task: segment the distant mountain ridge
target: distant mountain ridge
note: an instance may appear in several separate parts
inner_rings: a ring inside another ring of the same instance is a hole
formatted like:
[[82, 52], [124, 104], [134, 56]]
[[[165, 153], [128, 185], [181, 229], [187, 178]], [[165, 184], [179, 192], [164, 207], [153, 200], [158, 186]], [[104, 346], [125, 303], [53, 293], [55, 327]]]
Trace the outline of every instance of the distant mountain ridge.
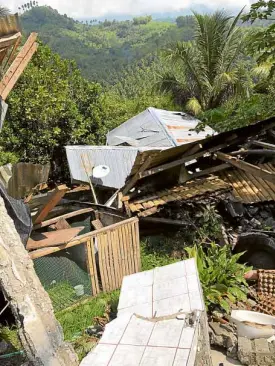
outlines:
[[74, 59], [86, 77], [99, 82], [112, 84], [118, 79], [125, 68], [147, 57], [155, 54], [167, 44], [173, 42], [180, 40], [190, 40], [193, 35], [193, 25], [190, 21], [190, 16], [186, 18], [186, 24], [179, 29], [175, 22], [163, 21], [153, 21], [150, 16], [137, 17], [134, 21], [125, 20], [127, 21], [104, 20], [99, 22], [94, 19], [81, 22], [60, 14], [55, 10], [47, 6], [39, 6], [27, 11], [21, 16], [21, 20], [24, 32], [27, 34], [33, 31], [38, 32], [40, 39], [65, 58]]

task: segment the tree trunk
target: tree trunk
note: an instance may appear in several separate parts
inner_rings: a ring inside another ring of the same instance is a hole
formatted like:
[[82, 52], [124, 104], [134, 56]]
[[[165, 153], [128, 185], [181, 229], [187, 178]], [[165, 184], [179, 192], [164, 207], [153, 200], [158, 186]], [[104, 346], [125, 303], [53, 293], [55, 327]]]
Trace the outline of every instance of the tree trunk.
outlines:
[[19, 336], [29, 361], [36, 366], [74, 366], [78, 365], [78, 360], [76, 355], [70, 345], [64, 342], [62, 329], [54, 315], [52, 305], [49, 296], [42, 286], [33, 268], [33, 263], [23, 245], [11, 219], [6, 211], [3, 199], [0, 196], [0, 286], [6, 298], [9, 302], [19, 328]]

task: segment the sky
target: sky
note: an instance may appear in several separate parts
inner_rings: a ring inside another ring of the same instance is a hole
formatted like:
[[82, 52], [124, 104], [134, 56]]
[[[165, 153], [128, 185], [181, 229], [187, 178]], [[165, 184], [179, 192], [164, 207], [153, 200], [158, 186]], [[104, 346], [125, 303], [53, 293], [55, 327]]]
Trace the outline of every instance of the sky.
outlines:
[[[66, 13], [69, 17], [77, 18], [102, 17], [109, 14], [114, 14], [121, 15], [125, 14], [129, 15], [150, 14], [154, 13], [171, 12], [191, 9], [195, 7], [198, 12], [199, 8], [199, 4], [205, 4], [204, 0], [75, 0], [38, 0], [39, 5], [48, 5], [57, 10], [62, 14]], [[210, 9], [222, 9], [237, 10], [244, 6], [249, 6], [250, 0], [207, 0], [207, 7]], [[9, 7], [12, 12], [16, 12], [19, 6], [29, 1], [13, 0], [0, 0], [0, 5]]]

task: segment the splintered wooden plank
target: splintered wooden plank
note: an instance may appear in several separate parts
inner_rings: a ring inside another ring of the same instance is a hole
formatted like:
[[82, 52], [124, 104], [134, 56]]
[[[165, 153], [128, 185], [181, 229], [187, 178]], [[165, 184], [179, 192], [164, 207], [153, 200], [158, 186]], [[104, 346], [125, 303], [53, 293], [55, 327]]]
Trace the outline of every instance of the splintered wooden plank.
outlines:
[[87, 269], [90, 277], [91, 285], [91, 295], [95, 296], [97, 293], [95, 281], [94, 274], [94, 270], [92, 258], [91, 247], [91, 241], [92, 240], [88, 239], [86, 245], [86, 255]]
[[61, 218], [54, 224], [49, 226], [49, 228], [55, 229], [56, 230], [60, 230], [67, 229], [71, 228], [71, 227], [67, 221], [63, 218]]
[[84, 227], [75, 227], [77, 228], [72, 228], [68, 229], [53, 231], [41, 233], [33, 233], [31, 237], [28, 241], [26, 246], [27, 250], [36, 249], [47, 247], [57, 246], [62, 245], [69, 242], [70, 241], [84, 229]]
[[113, 270], [115, 285], [116, 288], [119, 288], [119, 277], [118, 266], [119, 268], [118, 259], [118, 252], [117, 243], [113, 242], [112, 234], [113, 233], [108, 231], [107, 233], [107, 237], [108, 245], [111, 246], [113, 261]]
[[94, 220], [91, 222], [93, 226], [96, 230], [103, 228], [103, 226], [102, 222], [98, 219], [97, 219], [95, 220]]
[[32, 56], [37, 49], [38, 45], [35, 41], [37, 37], [37, 33], [31, 33], [28, 39], [20, 51], [7, 71], [4, 76], [0, 84], [0, 94], [3, 100], [5, 100], [15, 84], [18, 79], [28, 64]]
[[47, 220], [33, 226], [33, 230], [48, 226], [55, 223], [61, 219], [67, 219], [80, 215], [94, 211], [94, 209], [90, 208], [84, 208], [86, 209], [82, 209], [68, 213], [58, 217]]
[[123, 254], [124, 263], [124, 267], [123, 276], [127, 275], [129, 272], [129, 266], [127, 254], [126, 234], [125, 229], [125, 225], [124, 225], [120, 227], [120, 231], [119, 235], [120, 241], [119, 239], [119, 244], [122, 248]]
[[98, 245], [99, 263], [100, 272], [101, 278], [102, 288], [104, 292], [108, 291], [108, 283], [106, 271], [106, 262], [105, 257], [104, 244], [103, 244], [101, 239], [102, 235], [98, 235], [97, 237]]
[[65, 185], [61, 185], [56, 188], [47, 198], [47, 202], [40, 209], [33, 219], [34, 223], [34, 224], [38, 224], [42, 222], [47, 216], [52, 209], [56, 206], [68, 190], [68, 187]]
[[137, 252], [137, 246], [136, 241], [135, 228], [134, 223], [128, 224], [131, 231], [131, 235], [132, 241], [131, 239], [132, 245], [133, 250], [132, 250], [134, 266], [134, 272], [138, 272]]
[[138, 271], [141, 271], [141, 261], [140, 244], [140, 240], [139, 227], [139, 223], [138, 219], [134, 222], [135, 230], [135, 235], [137, 247], [137, 253], [138, 267]]
[[90, 247], [92, 260], [92, 264], [94, 271], [94, 275], [95, 291], [96, 291], [95, 294], [98, 294], [100, 291], [98, 278], [97, 271], [96, 260], [95, 255], [95, 251], [94, 247], [96, 238], [91, 238], [90, 241]]

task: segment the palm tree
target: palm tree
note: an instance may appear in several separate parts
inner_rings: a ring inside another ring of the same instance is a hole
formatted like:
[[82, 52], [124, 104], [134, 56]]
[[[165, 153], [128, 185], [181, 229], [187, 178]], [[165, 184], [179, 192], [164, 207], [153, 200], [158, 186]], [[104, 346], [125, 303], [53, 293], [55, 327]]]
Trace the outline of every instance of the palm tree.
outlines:
[[0, 6], [0, 17], [2, 17], [7, 16], [10, 12], [10, 10], [8, 8]]
[[241, 29], [236, 25], [243, 11], [241, 11], [234, 19], [222, 11], [218, 11], [210, 15], [201, 15], [194, 12], [195, 28], [195, 33], [193, 42], [178, 42], [169, 49], [165, 51], [166, 58], [170, 61], [173, 66], [173, 72], [169, 71], [163, 74], [158, 85], [161, 91], [171, 93], [176, 101], [185, 106], [185, 108], [194, 114], [198, 114], [202, 111], [218, 107], [231, 96], [244, 92], [246, 85], [243, 79], [245, 74], [240, 60], [244, 41]]

